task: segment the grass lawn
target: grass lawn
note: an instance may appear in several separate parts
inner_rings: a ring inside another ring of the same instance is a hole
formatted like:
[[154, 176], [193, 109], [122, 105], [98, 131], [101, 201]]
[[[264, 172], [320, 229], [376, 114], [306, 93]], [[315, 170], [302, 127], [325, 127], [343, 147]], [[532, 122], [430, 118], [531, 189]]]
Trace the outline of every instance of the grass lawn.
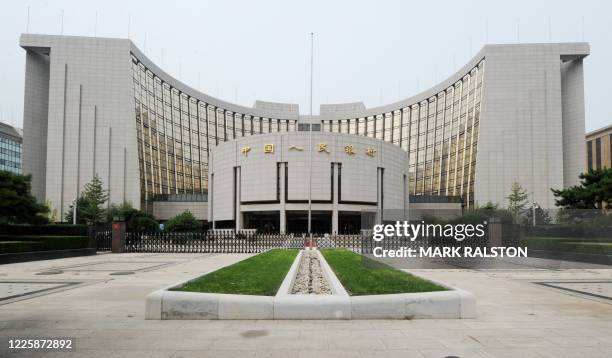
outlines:
[[333, 250], [322, 250], [321, 252], [344, 287], [351, 296], [382, 294], [408, 293], [438, 291], [445, 291], [447, 289], [436, 284], [414, 276], [348, 250], [338, 249]]
[[257, 255], [205, 275], [194, 280], [180, 287], [171, 290], [178, 291], [253, 295], [272, 296], [276, 294], [281, 284], [292, 264], [299, 250], [289, 250], [275, 249]]

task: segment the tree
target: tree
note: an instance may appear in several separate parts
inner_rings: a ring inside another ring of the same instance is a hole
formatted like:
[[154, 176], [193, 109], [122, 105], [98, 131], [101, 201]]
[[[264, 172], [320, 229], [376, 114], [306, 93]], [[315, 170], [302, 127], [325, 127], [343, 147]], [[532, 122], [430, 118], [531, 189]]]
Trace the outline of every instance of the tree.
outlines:
[[159, 229], [159, 223], [155, 220], [153, 218], [150, 214], [142, 213], [146, 215], [141, 215], [131, 218], [127, 225], [127, 230], [130, 232], [157, 232]]
[[[87, 220], [83, 214], [83, 209], [87, 204], [87, 200], [81, 195], [77, 201], [77, 219], [76, 224], [87, 224]], [[69, 223], [73, 223], [74, 206], [74, 202], [69, 205], [68, 209], [64, 215], [64, 221]]]
[[48, 213], [49, 209], [45, 204], [38, 203], [31, 193], [31, 176], [27, 176], [16, 174], [6, 171], [0, 171], [0, 223], [4, 223], [13, 224], [18, 223], [43, 224], [49, 222], [45, 216]]
[[140, 212], [139, 210], [134, 208], [129, 202], [125, 202], [121, 204], [112, 204], [107, 212], [107, 222], [112, 222], [116, 218], [126, 221], [124, 222], [129, 222], [132, 218]]
[[201, 226], [200, 222], [195, 218], [191, 212], [187, 210], [182, 213], [177, 215], [166, 222], [165, 230], [171, 232], [187, 232], [196, 231], [200, 230]]
[[[92, 180], [92, 181], [86, 184], [82, 193], [77, 202], [77, 219], [78, 223], [85, 223], [89, 225], [96, 225], [105, 222], [106, 216], [106, 211], [102, 206], [108, 199], [108, 195], [107, 190], [103, 189], [102, 182], [97, 173]], [[66, 221], [72, 221], [72, 215], [73, 211], [72, 206], [65, 215]]]
[[[552, 219], [547, 211], [543, 209], [535, 202], [535, 212], [536, 224], [545, 225], [552, 223]], [[531, 208], [526, 210], [526, 214], [524, 223], [527, 225], [533, 225], [533, 208]]]
[[579, 178], [581, 179], [580, 184], [564, 189], [559, 190], [551, 189], [556, 198], [555, 205], [564, 209], [608, 209], [612, 208], [612, 168], [591, 170], [588, 172], [580, 174]]
[[110, 222], [114, 220], [114, 218], [122, 218], [126, 223], [126, 229], [130, 232], [154, 232], [159, 230], [159, 223], [154, 218], [152, 214], [133, 208], [130, 203], [125, 202], [119, 205], [113, 203], [107, 213], [107, 221]]
[[528, 195], [519, 183], [515, 181], [512, 183], [510, 195], [506, 197], [509, 203], [508, 205], [508, 209], [512, 215], [514, 222], [518, 222], [518, 215], [524, 210], [528, 203]]
[[498, 205], [493, 203], [489, 201], [483, 206], [479, 206], [475, 208], [464, 213], [463, 216], [454, 220], [451, 220], [452, 223], [461, 223], [480, 224], [485, 221], [489, 221], [493, 218], [498, 219], [502, 223], [513, 223], [513, 218], [511, 214], [508, 210], [503, 209], [499, 209]]

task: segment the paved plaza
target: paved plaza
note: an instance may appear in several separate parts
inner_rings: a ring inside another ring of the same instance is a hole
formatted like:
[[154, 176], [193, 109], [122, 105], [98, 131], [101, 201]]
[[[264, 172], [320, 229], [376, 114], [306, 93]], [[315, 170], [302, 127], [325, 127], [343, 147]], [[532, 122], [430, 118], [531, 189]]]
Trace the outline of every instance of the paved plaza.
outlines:
[[449, 320], [287, 321], [144, 321], [144, 298], [150, 292], [200, 275], [245, 258], [248, 254], [101, 254], [94, 256], [0, 265], [0, 337], [76, 337], [76, 352], [9, 352], [3, 347], [0, 356], [135, 357], [441, 357], [609, 357], [612, 350], [612, 270], [594, 269], [545, 270], [541, 269], [485, 270], [419, 270], [418, 274], [445, 282], [472, 292], [477, 298], [479, 318], [475, 319]]

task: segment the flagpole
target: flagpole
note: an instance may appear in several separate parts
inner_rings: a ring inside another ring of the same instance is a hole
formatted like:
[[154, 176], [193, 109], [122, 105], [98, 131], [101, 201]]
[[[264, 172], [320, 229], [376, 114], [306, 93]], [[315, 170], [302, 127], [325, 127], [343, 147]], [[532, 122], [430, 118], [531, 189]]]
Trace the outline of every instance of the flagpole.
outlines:
[[310, 64], [310, 107], [309, 130], [309, 188], [308, 211], [308, 232], [311, 239], [312, 237], [312, 215], [311, 211], [312, 207], [312, 126], [313, 90], [313, 37], [314, 35], [312, 31], [310, 34], [311, 39]]

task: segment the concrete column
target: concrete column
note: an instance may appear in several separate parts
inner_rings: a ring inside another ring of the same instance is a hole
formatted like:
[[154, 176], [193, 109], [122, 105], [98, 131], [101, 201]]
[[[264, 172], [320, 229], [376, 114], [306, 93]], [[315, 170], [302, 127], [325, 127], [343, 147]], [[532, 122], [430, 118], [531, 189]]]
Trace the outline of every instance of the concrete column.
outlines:
[[235, 167], [235, 185], [234, 189], [235, 197], [235, 228], [236, 232], [244, 228], [240, 207], [241, 197], [241, 184], [240, 186], [241, 178], [241, 167]]
[[382, 202], [382, 181], [383, 177], [382, 176], [382, 172], [381, 168], [377, 168], [377, 210], [376, 215], [375, 224], [381, 224], [382, 222], [382, 215], [383, 217], [382, 209], [383, 211]]
[[280, 212], [280, 233], [285, 235], [286, 231], [286, 214], [285, 191], [285, 178], [286, 164], [281, 162], [280, 169], [280, 206], [279, 204]]
[[335, 163], [332, 168], [333, 172], [333, 187], [332, 210], [332, 234], [338, 234], [338, 189], [339, 185], [338, 180], [338, 165], [339, 164]]

